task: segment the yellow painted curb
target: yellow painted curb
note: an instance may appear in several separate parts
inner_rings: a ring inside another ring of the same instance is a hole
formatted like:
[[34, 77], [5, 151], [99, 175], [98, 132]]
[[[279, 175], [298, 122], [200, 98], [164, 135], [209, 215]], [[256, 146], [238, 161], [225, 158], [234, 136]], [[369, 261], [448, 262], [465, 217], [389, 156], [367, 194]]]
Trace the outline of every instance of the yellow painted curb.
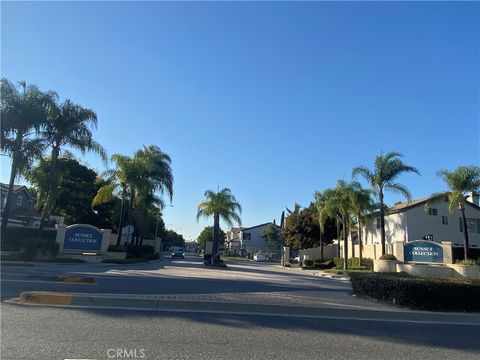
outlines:
[[56, 281], [68, 283], [85, 284], [96, 284], [96, 280], [93, 278], [77, 276], [60, 276], [58, 277], [57, 277]]
[[17, 303], [30, 304], [58, 305], [70, 305], [72, 300], [72, 295], [64, 293], [44, 292], [22, 292], [16, 300]]

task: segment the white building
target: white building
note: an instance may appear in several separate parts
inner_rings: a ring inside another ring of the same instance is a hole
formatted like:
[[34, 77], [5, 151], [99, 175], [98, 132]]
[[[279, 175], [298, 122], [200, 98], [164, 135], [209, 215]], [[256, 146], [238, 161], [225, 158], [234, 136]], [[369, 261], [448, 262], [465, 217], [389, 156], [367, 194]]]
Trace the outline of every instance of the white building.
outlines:
[[241, 227], [233, 228], [227, 232], [225, 244], [231, 254], [245, 255], [258, 253], [260, 252], [265, 254], [270, 253], [277, 254], [281, 254], [281, 247], [283, 243], [283, 238], [279, 232], [279, 238], [278, 245], [273, 247], [269, 246], [266, 240], [262, 235], [262, 231], [270, 224], [272, 224], [280, 230], [279, 226], [270, 222], [250, 227]]
[[[463, 246], [464, 241], [463, 224], [459, 210], [449, 211], [447, 202], [443, 201], [431, 203], [427, 211], [425, 207], [430, 197], [427, 197], [410, 202], [398, 204], [389, 209], [385, 217], [385, 222], [386, 244], [390, 244], [396, 241], [401, 241], [406, 242], [423, 239], [426, 236], [432, 236], [434, 242], [451, 241], [453, 246]], [[478, 196], [470, 196], [467, 200], [465, 208], [470, 246], [472, 248], [480, 248], [480, 209], [478, 201]], [[380, 218], [376, 212], [377, 216], [373, 215], [362, 228], [362, 242], [367, 245], [377, 244], [381, 244]]]

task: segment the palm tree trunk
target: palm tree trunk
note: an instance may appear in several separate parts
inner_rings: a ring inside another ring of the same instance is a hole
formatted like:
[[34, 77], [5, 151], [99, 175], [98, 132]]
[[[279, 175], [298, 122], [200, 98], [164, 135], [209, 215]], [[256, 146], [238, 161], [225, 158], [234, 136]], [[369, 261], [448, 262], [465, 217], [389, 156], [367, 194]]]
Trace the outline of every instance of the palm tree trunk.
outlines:
[[6, 241], [6, 231], [8, 223], [10, 212], [11, 200], [13, 192], [14, 184], [15, 179], [17, 174], [17, 157], [15, 152], [12, 157], [12, 162], [9, 182], [8, 191], [6, 195], [5, 206], [3, 210], [1, 229], [1, 238]]
[[322, 231], [321, 226], [319, 230], [320, 250], [320, 261], [323, 261], [324, 255], [324, 249], [322, 235]]
[[51, 162], [48, 179], [48, 184], [45, 199], [45, 203], [43, 207], [42, 212], [41, 220], [38, 235], [41, 239], [44, 226], [44, 223], [48, 215], [49, 216], [56, 199], [53, 199], [54, 195], [52, 190], [54, 186], [57, 187], [58, 185], [54, 179], [56, 171], [57, 163], [60, 152], [60, 149], [57, 145], [52, 148], [51, 158]]
[[338, 218], [337, 217], [336, 222], [337, 236], [337, 251], [338, 255], [336, 256], [340, 257], [341, 256], [340, 251], [340, 222]]
[[122, 237], [123, 225], [123, 210], [124, 206], [126, 189], [124, 188], [123, 187], [122, 193], [122, 197], [120, 213], [119, 225], [117, 238], [116, 243], [117, 246], [119, 246], [121, 242]]
[[462, 205], [460, 209], [460, 210], [462, 217], [463, 226], [464, 238], [464, 260], [468, 260], [469, 246], [469, 242], [468, 231], [465, 213], [465, 207]]
[[214, 213], [214, 224], [213, 233], [212, 250], [211, 263], [214, 264], [215, 258], [217, 254], [218, 245], [219, 233], [219, 213]]
[[358, 216], [358, 231], [359, 249], [359, 266], [361, 266], [362, 262], [362, 241], [362, 237], [361, 220], [361, 215], [360, 213], [356, 216]]
[[344, 246], [344, 269], [347, 270], [348, 268], [348, 233], [347, 224], [348, 218], [345, 214], [343, 218], [343, 222]]
[[384, 202], [383, 193], [381, 190], [379, 194], [380, 206], [380, 215], [381, 235], [381, 244], [382, 256], [385, 255], [386, 251], [385, 222]]
[[356, 257], [355, 256], [355, 253], [354, 240], [352, 233], [350, 235], [351, 239], [352, 253], [352, 258]]

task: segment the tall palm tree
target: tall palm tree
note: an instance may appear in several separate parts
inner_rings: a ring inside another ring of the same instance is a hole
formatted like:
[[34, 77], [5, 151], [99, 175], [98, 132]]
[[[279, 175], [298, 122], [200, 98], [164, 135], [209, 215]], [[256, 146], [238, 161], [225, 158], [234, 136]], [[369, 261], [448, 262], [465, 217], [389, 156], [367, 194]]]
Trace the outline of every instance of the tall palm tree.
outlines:
[[223, 220], [228, 226], [232, 227], [236, 223], [241, 227], [241, 220], [240, 215], [242, 210], [240, 204], [228, 188], [225, 188], [217, 192], [208, 189], [205, 193], [205, 200], [204, 200], [198, 204], [196, 217], [197, 221], [202, 217], [207, 218], [213, 216], [214, 220], [214, 226], [212, 246], [212, 257], [211, 262], [214, 263], [218, 251], [218, 247], [220, 224], [220, 220]]
[[353, 188], [352, 185], [343, 180], [338, 180], [337, 185], [335, 189], [335, 195], [332, 200], [339, 212], [342, 218], [343, 231], [344, 253], [344, 269], [348, 269], [348, 229], [350, 218], [351, 213], [353, 212], [352, 201]]
[[371, 170], [364, 166], [355, 167], [352, 171], [352, 176], [362, 175], [370, 184], [372, 192], [377, 197], [380, 213], [381, 235], [382, 256], [385, 254], [385, 215], [384, 192], [389, 191], [403, 195], [409, 201], [411, 201], [411, 194], [405, 186], [396, 182], [399, 176], [405, 173], [415, 173], [420, 175], [419, 171], [414, 167], [405, 164], [401, 159], [402, 155], [396, 152], [390, 152], [386, 154], [381, 153], [375, 158], [374, 169]]
[[[374, 205], [371, 197], [371, 193], [368, 189], [363, 189], [360, 183], [355, 181], [351, 183], [353, 192], [352, 193], [352, 205], [353, 211], [357, 219], [358, 234], [359, 246], [359, 259], [361, 265], [362, 257], [362, 246], [363, 248], [362, 239], [362, 217], [368, 212], [374, 210]], [[355, 256], [353, 251], [354, 247], [352, 242], [352, 257]]]
[[5, 201], [5, 205], [2, 218], [1, 233], [3, 238], [5, 237], [10, 211], [11, 196], [15, 180], [21, 171], [29, 167], [34, 160], [40, 156], [43, 150], [44, 146], [43, 142], [37, 136], [40, 130], [46, 122], [49, 109], [56, 100], [57, 94], [52, 91], [43, 92], [33, 85], [27, 85], [26, 82], [20, 82], [19, 84], [23, 91], [19, 91], [16, 85], [3, 77], [0, 81], [0, 87], [1, 133], [0, 144], [1, 152], [12, 159], [8, 190]]
[[106, 160], [106, 152], [102, 146], [97, 142], [93, 138], [92, 130], [96, 128], [97, 124], [97, 114], [92, 110], [73, 103], [69, 100], [65, 100], [64, 102], [53, 107], [49, 113], [48, 120], [43, 132], [43, 137], [48, 147], [51, 147], [51, 165], [49, 173], [49, 183], [46, 192], [46, 198], [42, 213], [42, 219], [40, 227], [40, 234], [42, 230], [44, 221], [54, 207], [56, 200], [55, 191], [59, 184], [56, 177], [57, 167], [57, 162], [61, 152], [67, 147], [78, 150], [83, 154], [88, 151], [98, 154], [104, 160]]
[[448, 187], [447, 191], [437, 193], [433, 194], [431, 198], [427, 203], [427, 207], [432, 203], [438, 201], [448, 201], [450, 211], [457, 209], [461, 212], [464, 238], [464, 259], [467, 260], [469, 253], [469, 242], [468, 229], [465, 212], [465, 203], [467, 195], [470, 193], [477, 194], [480, 190], [480, 166], [461, 166], [453, 171], [449, 171], [444, 169], [438, 171], [438, 175], [442, 177]]
[[136, 152], [134, 156], [134, 160], [139, 166], [141, 170], [138, 174], [138, 181], [137, 185], [139, 194], [139, 199], [142, 207], [140, 223], [142, 224], [140, 235], [144, 230], [143, 228], [146, 223], [147, 213], [149, 207], [153, 205], [161, 209], [165, 206], [162, 198], [156, 194], [167, 194], [171, 203], [173, 196], [173, 183], [174, 179], [171, 167], [171, 159], [168, 154], [162, 152], [158, 146], [150, 145]]
[[119, 225], [116, 245], [120, 245], [122, 234], [124, 218], [124, 209], [126, 200], [130, 197], [130, 203], [131, 201], [131, 195], [133, 191], [133, 184], [135, 177], [135, 172], [132, 158], [119, 154], [113, 154], [111, 160], [116, 164], [115, 169], [106, 171], [107, 184], [99, 189], [96, 195], [92, 201], [92, 206], [94, 206], [112, 201], [115, 197], [119, 196], [121, 199], [121, 205]]
[[330, 218], [330, 214], [328, 212], [327, 205], [328, 199], [324, 192], [314, 192], [315, 205], [317, 209], [317, 213], [319, 224], [319, 228], [320, 256], [320, 260], [323, 261], [324, 257], [324, 246], [323, 235], [325, 231], [325, 225], [328, 218]]
[[[317, 209], [319, 209], [319, 220], [321, 224], [321, 228], [326, 223], [327, 219], [334, 219], [336, 223], [337, 233], [337, 252], [340, 257], [340, 229], [342, 222], [342, 216], [338, 207], [338, 205], [335, 199], [337, 195], [335, 189], [329, 188], [324, 191], [317, 200]], [[322, 230], [319, 231], [322, 232]]]

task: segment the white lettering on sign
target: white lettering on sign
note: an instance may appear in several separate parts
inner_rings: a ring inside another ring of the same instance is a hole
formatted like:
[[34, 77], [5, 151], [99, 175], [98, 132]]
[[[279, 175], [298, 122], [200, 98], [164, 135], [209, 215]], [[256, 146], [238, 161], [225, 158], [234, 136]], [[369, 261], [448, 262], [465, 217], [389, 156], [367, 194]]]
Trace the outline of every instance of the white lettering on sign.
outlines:
[[439, 256], [439, 253], [432, 248], [434, 247], [428, 247], [416, 246], [415, 248], [414, 246], [411, 252], [412, 255], [425, 256]]

